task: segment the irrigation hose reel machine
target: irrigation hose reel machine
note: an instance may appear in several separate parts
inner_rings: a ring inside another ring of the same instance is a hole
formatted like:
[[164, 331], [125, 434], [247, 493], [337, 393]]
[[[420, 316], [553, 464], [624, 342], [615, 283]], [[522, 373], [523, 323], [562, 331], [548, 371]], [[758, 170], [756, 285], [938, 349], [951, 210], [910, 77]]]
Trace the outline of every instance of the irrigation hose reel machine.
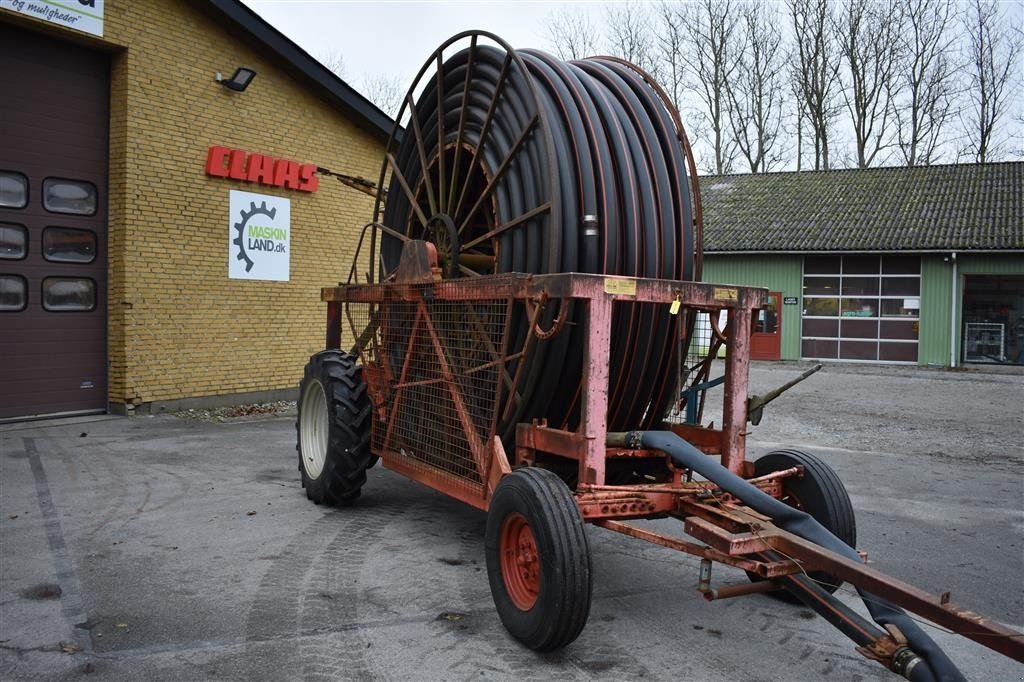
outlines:
[[[326, 349], [309, 359], [300, 387], [297, 446], [303, 487], [314, 502], [347, 506], [357, 498], [374, 462], [487, 512], [484, 543], [491, 591], [502, 623], [518, 641], [540, 652], [572, 643], [587, 623], [592, 585], [587, 523], [700, 557], [700, 590], [708, 600], [762, 592], [805, 603], [852, 639], [863, 655], [912, 680], [962, 679], [962, 675], [903, 608], [1020, 661], [1024, 659], [1021, 634], [869, 568], [857, 552], [853, 505], [834, 471], [811, 454], [787, 449], [747, 462], [746, 427], [770, 399], [747, 395], [752, 315], [766, 304], [765, 289], [701, 283], [701, 212], [695, 164], [678, 113], [658, 83], [632, 64], [606, 56], [566, 62], [536, 50], [515, 50], [493, 34], [473, 31], [455, 35], [434, 52], [414, 79], [385, 148], [373, 220], [364, 228], [347, 283], [321, 290], [327, 309]], [[710, 568], [714, 562], [744, 569], [751, 582], [711, 587]], [[637, 520], [676, 517], [695, 542], [654, 532]], [[857, 587], [872, 618], [865, 618], [832, 595], [843, 580]], [[722, 385], [722, 414], [703, 427], [706, 391]], [[724, 366], [721, 377], [711, 377], [716, 361]]]

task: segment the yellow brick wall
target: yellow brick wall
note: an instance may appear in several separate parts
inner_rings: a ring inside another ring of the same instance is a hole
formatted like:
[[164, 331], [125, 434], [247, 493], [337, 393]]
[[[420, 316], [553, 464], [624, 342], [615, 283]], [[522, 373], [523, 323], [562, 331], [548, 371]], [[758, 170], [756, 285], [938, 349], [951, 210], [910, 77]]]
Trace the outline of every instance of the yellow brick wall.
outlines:
[[[204, 165], [208, 146], [219, 145], [286, 158], [376, 180], [384, 146], [263, 55], [224, 30], [191, 3], [175, 0], [108, 0], [103, 41], [118, 48], [112, 57], [111, 105], [109, 318], [110, 402], [134, 404], [295, 386], [307, 357], [323, 346], [325, 307], [319, 300], [319, 288], [346, 278], [360, 229], [371, 217], [373, 199], [326, 176], [313, 194], [205, 176]], [[228, 279], [229, 192], [231, 188], [288, 197], [291, 201], [291, 270], [289, 283]], [[213, 81], [217, 70], [228, 77], [237, 66], [249, 66], [259, 73], [246, 92], [233, 93]]]

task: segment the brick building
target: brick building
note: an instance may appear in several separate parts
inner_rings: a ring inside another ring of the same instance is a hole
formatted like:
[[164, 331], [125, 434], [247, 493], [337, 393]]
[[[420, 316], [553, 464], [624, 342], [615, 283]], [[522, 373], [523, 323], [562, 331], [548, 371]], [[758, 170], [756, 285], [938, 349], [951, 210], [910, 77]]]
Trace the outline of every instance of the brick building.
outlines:
[[[62, 4], [0, 0], [0, 305], [0, 418], [92, 411], [132, 412], [174, 407], [218, 395], [223, 401], [272, 398], [294, 387], [304, 360], [322, 345], [323, 317], [318, 288], [346, 277], [360, 227], [371, 218], [373, 199], [316, 171], [317, 167], [375, 180], [392, 120], [237, 0], [65, 0]], [[243, 91], [226, 88], [239, 66], [257, 74]]]

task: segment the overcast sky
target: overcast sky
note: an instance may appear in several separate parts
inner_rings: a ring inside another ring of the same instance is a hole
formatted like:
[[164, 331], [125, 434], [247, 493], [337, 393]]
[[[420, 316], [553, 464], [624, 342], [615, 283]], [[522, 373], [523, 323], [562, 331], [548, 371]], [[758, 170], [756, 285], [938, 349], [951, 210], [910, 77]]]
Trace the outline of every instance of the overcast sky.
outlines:
[[[424, 0], [404, 2], [325, 0], [242, 0], [253, 10], [312, 55], [319, 57], [328, 52], [340, 53], [344, 59], [347, 82], [358, 88], [361, 77], [383, 72], [397, 76], [404, 87], [408, 87], [416, 73], [433, 51], [449, 37], [464, 30], [481, 29], [495, 33], [517, 48], [536, 47], [547, 48], [543, 23], [548, 13], [566, 3], [542, 2], [431, 2]], [[600, 3], [572, 3], [576, 12], [600, 12]]]
[[[423, 0], [402, 1], [320, 0], [241, 0], [318, 60], [339, 55], [344, 59], [344, 79], [361, 92], [366, 80], [382, 74], [396, 80], [404, 93], [419, 69], [437, 47], [454, 34], [471, 29], [482, 29], [496, 34], [517, 48], [536, 47], [552, 51], [545, 25], [553, 13], [566, 10], [589, 15], [592, 24], [599, 26], [606, 21], [606, 8], [613, 2], [485, 1], [458, 2]], [[1018, 86], [1009, 109], [1001, 124], [1001, 130], [1010, 138], [1002, 159], [1020, 159], [1024, 153], [1024, 90]], [[840, 158], [845, 151], [848, 157], [853, 134], [844, 118], [830, 140], [834, 153], [833, 164], [844, 165]], [[712, 159], [707, 145], [687, 117], [687, 124], [702, 170], [707, 165], [703, 159]], [[964, 135], [954, 122], [946, 127], [947, 148], [940, 156], [939, 162], [953, 161], [957, 135]], [[1014, 24], [1020, 25], [1024, 4], [1020, 0], [1004, 1], [999, 3]], [[900, 162], [894, 156], [880, 165]], [[795, 161], [791, 158], [786, 167], [794, 167]], [[1019, 72], [1015, 81], [1022, 82]], [[964, 40], [961, 27], [959, 39]]]

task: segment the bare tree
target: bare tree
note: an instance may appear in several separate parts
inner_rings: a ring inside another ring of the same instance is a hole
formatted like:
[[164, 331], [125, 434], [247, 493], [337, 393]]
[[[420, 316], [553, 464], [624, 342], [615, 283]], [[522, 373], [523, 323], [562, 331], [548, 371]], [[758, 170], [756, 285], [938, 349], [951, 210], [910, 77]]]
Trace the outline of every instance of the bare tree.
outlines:
[[365, 96], [379, 108], [393, 118], [397, 115], [406, 94], [406, 90], [402, 83], [396, 76], [386, 73], [367, 74], [361, 78], [362, 90]]
[[779, 135], [782, 123], [783, 89], [782, 79], [784, 54], [781, 49], [782, 37], [778, 25], [778, 16], [773, 6], [753, 3], [742, 7], [740, 33], [743, 49], [738, 53], [735, 74], [726, 84], [728, 115], [734, 140], [752, 173], [767, 172], [779, 164], [782, 158], [779, 142]]
[[997, 157], [1002, 152], [1003, 142], [999, 135], [999, 126], [1006, 115], [1014, 94], [1012, 89], [1018, 76], [1015, 69], [1022, 47], [1022, 41], [1007, 22], [997, 3], [992, 0], [973, 0], [965, 23], [968, 36], [967, 49], [970, 62], [969, 96], [971, 104], [966, 123], [968, 136], [966, 150], [980, 164]]
[[729, 118], [728, 86], [738, 64], [736, 44], [738, 16], [731, 0], [700, 0], [694, 3], [682, 5], [676, 9], [686, 43], [686, 59], [683, 63], [686, 75], [685, 88], [696, 95], [701, 101], [700, 117], [712, 136], [714, 163], [710, 170], [717, 174], [731, 172], [736, 153], [736, 144], [731, 133]]
[[800, 107], [813, 135], [815, 156], [814, 170], [829, 170], [829, 135], [842, 106], [838, 101], [840, 56], [840, 50], [833, 31], [830, 0], [787, 0], [794, 36], [794, 61], [792, 73], [801, 102]]
[[599, 33], [585, 12], [581, 12], [578, 8], [565, 7], [548, 13], [545, 23], [548, 42], [559, 58], [564, 60], [584, 58], [595, 54], [599, 51], [597, 47], [600, 41]]
[[684, 22], [681, 14], [673, 3], [663, 0], [658, 6], [658, 15], [659, 23], [656, 40], [657, 54], [662, 66], [664, 84], [677, 109], [683, 109], [682, 96], [684, 81], [684, 64], [686, 57], [686, 40], [684, 36]]
[[956, 97], [957, 64], [950, 56], [955, 40], [950, 28], [956, 17], [956, 7], [952, 0], [903, 0], [903, 24], [900, 31], [903, 57], [897, 70], [897, 86], [899, 90], [896, 111], [896, 124], [899, 150], [907, 166], [928, 165], [934, 161], [945, 139], [946, 126], [953, 114]]
[[852, 121], [856, 148], [856, 166], [862, 169], [871, 166], [878, 154], [892, 145], [892, 125], [894, 117], [895, 76], [901, 53], [899, 37], [902, 9], [897, 0], [846, 0], [842, 16], [834, 23], [849, 85], [842, 88], [843, 98]]
[[796, 78], [789, 78], [789, 89], [793, 106], [793, 111], [794, 129], [796, 137], [796, 169], [798, 172], [802, 170], [803, 160], [804, 125], [808, 118], [804, 100], [801, 95], [799, 85]]
[[657, 50], [653, 36], [655, 32], [651, 15], [645, 6], [630, 3], [621, 5], [613, 4], [607, 6], [605, 12], [607, 50], [612, 54], [635, 64], [649, 73], [656, 79], [660, 79], [660, 65]]
[[343, 55], [338, 51], [332, 48], [326, 48], [316, 52], [314, 56], [321, 64], [340, 78], [345, 78], [347, 71]]

